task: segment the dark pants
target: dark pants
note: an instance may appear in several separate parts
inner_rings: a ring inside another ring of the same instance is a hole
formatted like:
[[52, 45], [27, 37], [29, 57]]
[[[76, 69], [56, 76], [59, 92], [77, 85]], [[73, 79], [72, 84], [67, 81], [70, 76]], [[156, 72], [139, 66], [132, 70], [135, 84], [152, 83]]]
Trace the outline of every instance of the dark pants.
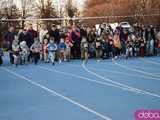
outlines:
[[32, 51], [30, 51], [30, 53], [28, 57], [28, 62], [31, 62], [32, 61], [33, 55]]
[[79, 42], [75, 42], [77, 43], [74, 43], [73, 47], [71, 49], [71, 53], [73, 58], [76, 59], [80, 59], [81, 53], [80, 47], [80, 43]]
[[109, 57], [109, 50], [107, 49], [103, 49], [102, 52], [102, 58], [104, 59], [108, 59]]
[[120, 54], [120, 49], [116, 47], [114, 49], [114, 57], [117, 56], [121, 55]]
[[9, 52], [10, 63], [13, 64], [14, 64], [14, 60], [13, 53], [11, 52]]
[[3, 63], [3, 60], [1, 55], [0, 58], [0, 67]]
[[33, 53], [34, 63], [37, 64], [40, 58], [40, 53]]

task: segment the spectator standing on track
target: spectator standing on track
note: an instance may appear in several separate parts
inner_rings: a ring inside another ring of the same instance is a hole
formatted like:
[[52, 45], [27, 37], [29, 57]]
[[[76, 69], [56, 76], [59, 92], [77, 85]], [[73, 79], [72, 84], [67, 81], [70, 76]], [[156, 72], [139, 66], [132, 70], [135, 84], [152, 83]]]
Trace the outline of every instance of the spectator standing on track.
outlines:
[[122, 46], [121, 48], [121, 44], [119, 36], [119, 32], [117, 30], [116, 32], [113, 39], [114, 43], [114, 55], [116, 60], [118, 57], [119, 57]]
[[[35, 39], [39, 36], [38, 35], [37, 31], [34, 30], [32, 26], [32, 24], [29, 24], [27, 27], [27, 41], [26, 41], [29, 48], [31, 47], [32, 44], [33, 46], [34, 40]], [[31, 51], [29, 56], [28, 59], [29, 63], [32, 59], [33, 57], [32, 51]]]
[[81, 35], [79, 29], [77, 27], [73, 27], [71, 35], [72, 35], [73, 47], [71, 48], [71, 52], [73, 56], [74, 59], [80, 59], [80, 54], [81, 56], [80, 51], [81, 37], [82, 36], [84, 35]]
[[20, 65], [20, 48], [18, 38], [16, 35], [15, 38], [12, 43], [12, 49], [14, 61], [14, 63], [17, 67], [19, 63]]
[[5, 47], [7, 47], [7, 49], [9, 52], [10, 63], [13, 64], [14, 64], [14, 61], [12, 49], [12, 43], [15, 37], [14, 28], [15, 27], [10, 27], [8, 31], [4, 36], [5, 43]]
[[97, 62], [101, 62], [100, 61], [102, 50], [102, 44], [101, 43], [102, 41], [100, 37], [97, 37], [96, 42], [95, 40], [96, 50], [96, 56]]
[[109, 44], [107, 36], [108, 33], [104, 32], [102, 34], [102, 58], [104, 59], [108, 59], [109, 57]]
[[88, 53], [89, 52], [90, 59], [91, 57], [92, 59], [95, 55], [95, 44], [96, 34], [94, 30], [92, 29], [88, 34], [88, 40], [87, 38], [88, 41], [89, 49]]
[[42, 25], [41, 29], [39, 33], [39, 39], [41, 44], [45, 43], [43, 42], [45, 41], [43, 41], [45, 37], [48, 32], [46, 25]]
[[53, 37], [55, 42], [58, 44], [59, 44], [60, 37], [60, 33], [59, 30], [56, 25], [52, 25], [51, 30], [48, 32], [50, 37]]
[[145, 56], [145, 42], [143, 38], [139, 38], [140, 46], [140, 56], [143, 57]]
[[[22, 31], [19, 32], [19, 34], [18, 34], [18, 39], [20, 44], [21, 42], [25, 41], [26, 43], [29, 41], [27, 40], [27, 32], [26, 29], [23, 29]], [[27, 44], [28, 45], [28, 44]]]
[[156, 43], [156, 53], [158, 57], [160, 54], [160, 31], [158, 34], [157, 32], [156, 40], [157, 38]]
[[71, 57], [71, 49], [73, 46], [72, 40], [69, 32], [66, 37], [65, 44], [66, 42], [66, 56], [68, 63], [70, 61]]
[[81, 47], [81, 59], [85, 61], [86, 63], [88, 60], [88, 45], [87, 38], [83, 37], [82, 36]]
[[2, 58], [4, 54], [3, 55], [3, 50], [4, 49], [0, 48], [0, 67], [3, 63], [3, 58]]

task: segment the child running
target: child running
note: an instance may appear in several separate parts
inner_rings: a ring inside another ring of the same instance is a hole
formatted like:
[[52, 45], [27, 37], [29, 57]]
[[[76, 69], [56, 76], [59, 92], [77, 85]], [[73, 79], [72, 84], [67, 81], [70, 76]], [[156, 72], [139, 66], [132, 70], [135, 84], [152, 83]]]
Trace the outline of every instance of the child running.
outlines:
[[20, 62], [20, 48], [18, 38], [16, 35], [15, 38], [13, 41], [12, 45], [12, 49], [13, 53], [14, 63], [16, 66], [17, 67]]
[[55, 57], [57, 49], [57, 45], [54, 41], [54, 39], [55, 38], [51, 37], [49, 42], [48, 45], [49, 59], [52, 63], [53, 67], [55, 64]]
[[34, 40], [34, 42], [31, 47], [30, 50], [32, 51], [35, 65], [37, 65], [38, 62], [40, 58], [40, 53], [42, 49], [42, 47], [40, 43], [36, 37]]
[[20, 52], [21, 64], [26, 64], [27, 66], [28, 62], [28, 57], [30, 53], [30, 51], [26, 43], [26, 41], [22, 41], [20, 44], [20, 47], [21, 51]]
[[61, 61], [66, 61], [66, 57], [65, 53], [66, 49], [66, 45], [63, 37], [62, 39], [61, 37], [60, 42], [58, 46], [59, 52], [59, 63], [63, 62]]
[[50, 62], [48, 60], [48, 40], [46, 39], [44, 39], [43, 49], [43, 53], [42, 53], [44, 57], [44, 62], [46, 63]]

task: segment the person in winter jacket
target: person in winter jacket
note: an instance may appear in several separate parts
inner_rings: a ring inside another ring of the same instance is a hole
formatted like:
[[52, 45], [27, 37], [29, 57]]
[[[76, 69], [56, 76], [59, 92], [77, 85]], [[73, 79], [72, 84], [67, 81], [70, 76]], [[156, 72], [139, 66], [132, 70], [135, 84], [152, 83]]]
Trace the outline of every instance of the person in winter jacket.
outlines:
[[14, 64], [14, 61], [12, 49], [12, 43], [15, 37], [14, 28], [15, 27], [10, 27], [8, 31], [4, 36], [4, 38], [5, 46], [9, 52], [10, 63], [13, 64]]
[[60, 41], [59, 45], [58, 43], [59, 55], [59, 63], [63, 62], [61, 61], [66, 61], [66, 53], [65, 55], [66, 48], [66, 44], [64, 38], [61, 38]]
[[87, 40], [85, 37], [82, 37], [81, 46], [81, 58], [83, 61], [84, 59], [86, 63], [88, 60], [88, 46], [89, 48]]
[[43, 45], [45, 36], [48, 32], [46, 25], [42, 25], [41, 29], [39, 33], [39, 38], [41, 45], [42, 43]]
[[121, 48], [121, 44], [119, 36], [119, 32], [115, 32], [117, 33], [115, 34], [113, 39], [114, 43], [114, 51], [115, 59], [117, 59], [120, 54], [120, 51], [122, 47]]
[[46, 39], [44, 39], [44, 43], [42, 45], [43, 52], [42, 53], [44, 58], [44, 62], [47, 63], [48, 63], [48, 40]]
[[12, 49], [14, 61], [15, 66], [16, 65], [17, 67], [20, 62], [20, 48], [18, 38], [16, 35], [15, 38], [12, 43]]
[[65, 41], [66, 45], [66, 58], [68, 62], [70, 61], [71, 57], [71, 49], [73, 46], [72, 40], [70, 34], [71, 33], [68, 33]]
[[22, 41], [20, 44], [20, 47], [21, 51], [20, 52], [21, 64], [28, 64], [28, 57], [30, 53], [29, 47], [27, 45], [26, 41]]
[[98, 36], [95, 42], [96, 54], [96, 55], [97, 62], [100, 62], [101, 55], [102, 51], [102, 39], [99, 37]]
[[54, 39], [55, 38], [51, 37], [49, 42], [47, 46], [48, 48], [49, 56], [48, 57], [49, 59], [52, 63], [52, 65], [55, 65], [55, 58], [57, 49], [57, 45], [54, 41]]
[[34, 42], [30, 48], [31, 52], [33, 53], [33, 57], [35, 65], [37, 65], [38, 62], [40, 58], [40, 54], [42, 50], [42, 46], [38, 40], [39, 39], [35, 38]]

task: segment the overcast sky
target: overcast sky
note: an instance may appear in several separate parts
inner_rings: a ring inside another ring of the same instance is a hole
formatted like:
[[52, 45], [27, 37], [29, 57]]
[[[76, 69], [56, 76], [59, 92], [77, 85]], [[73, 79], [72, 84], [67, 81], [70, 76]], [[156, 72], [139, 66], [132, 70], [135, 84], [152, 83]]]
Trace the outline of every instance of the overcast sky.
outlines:
[[84, 4], [85, 0], [73, 0], [76, 5], [77, 6], [81, 8], [81, 10], [84, 6]]

